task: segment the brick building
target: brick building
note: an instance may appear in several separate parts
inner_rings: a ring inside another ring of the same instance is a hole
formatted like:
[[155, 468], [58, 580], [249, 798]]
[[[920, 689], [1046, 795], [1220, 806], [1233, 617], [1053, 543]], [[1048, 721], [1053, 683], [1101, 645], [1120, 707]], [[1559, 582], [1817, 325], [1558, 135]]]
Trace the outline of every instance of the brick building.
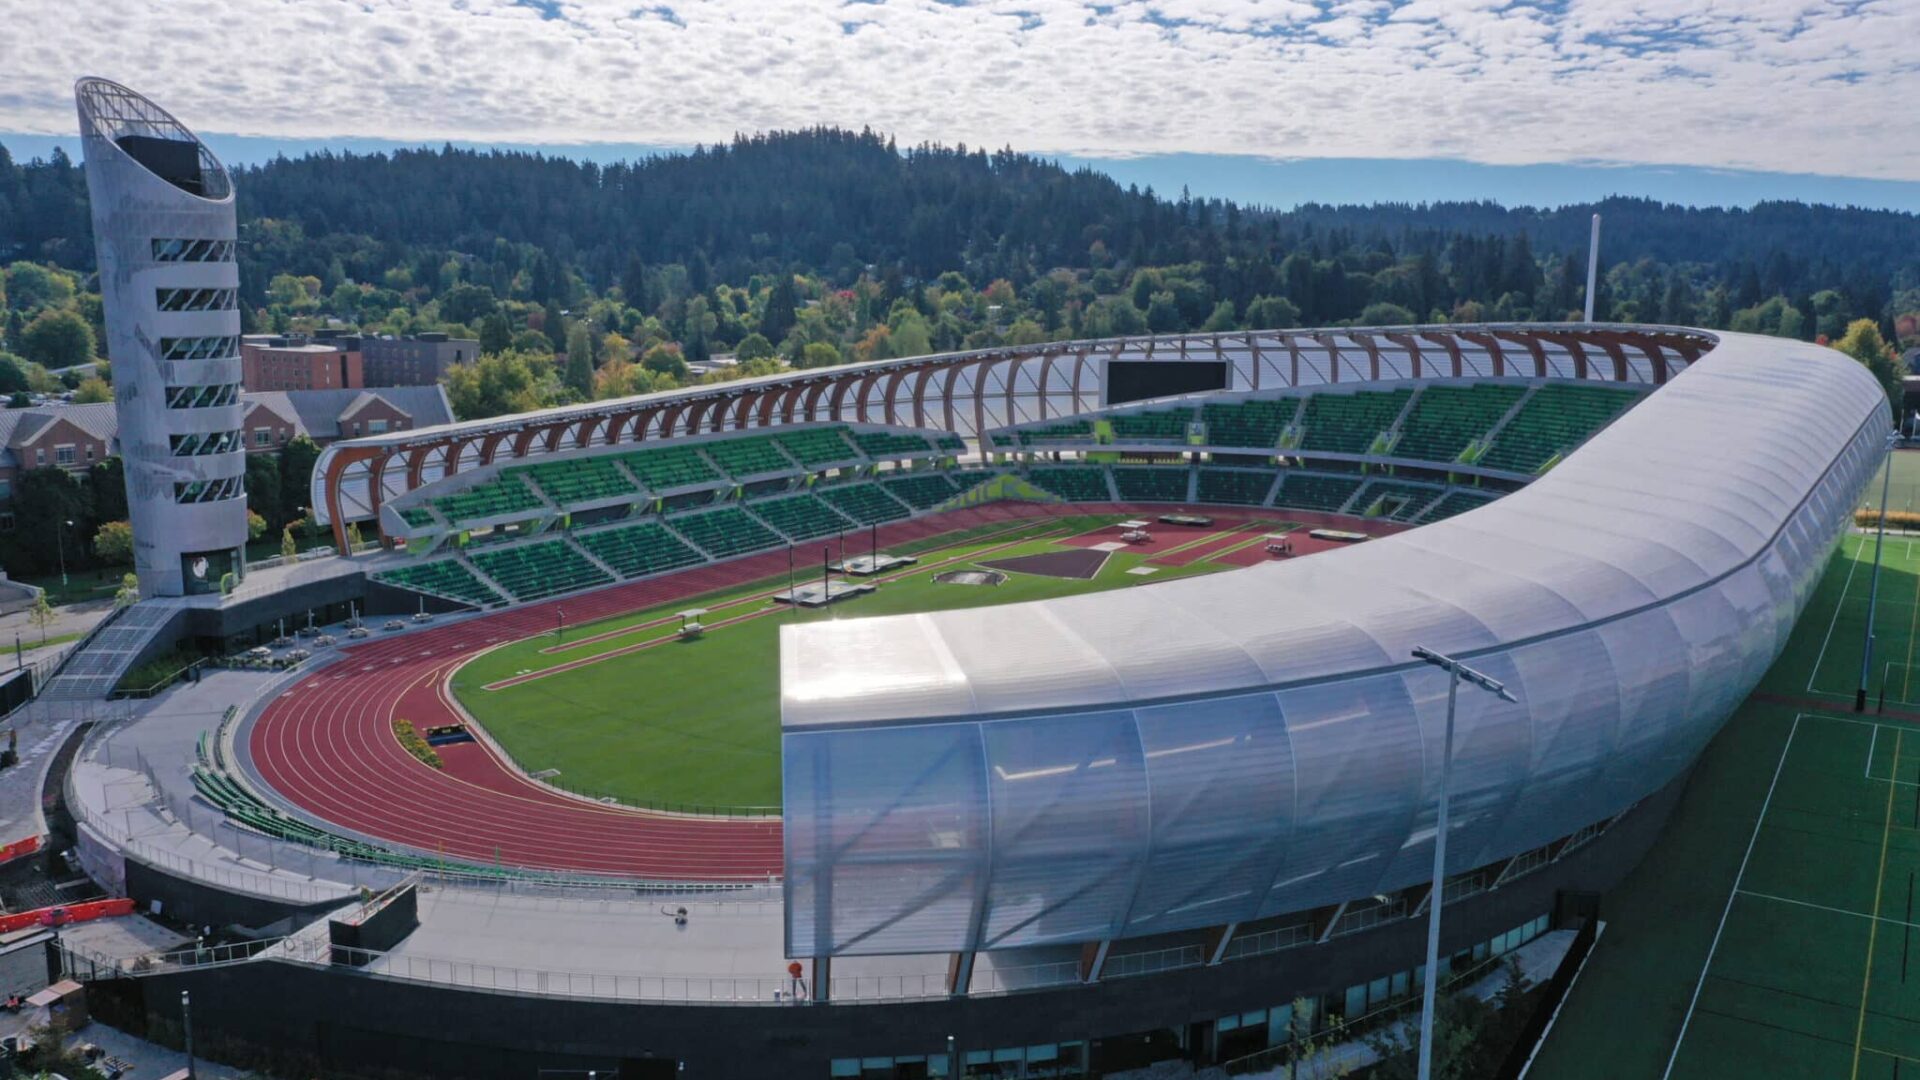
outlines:
[[15, 478], [24, 471], [53, 465], [80, 475], [115, 451], [116, 423], [113, 403], [100, 403], [0, 410], [0, 529], [10, 529], [13, 524], [10, 509]]
[[[355, 349], [338, 347], [332, 342], [315, 342], [297, 338], [249, 335], [241, 344], [242, 384], [246, 391], [286, 391], [358, 389], [364, 386], [362, 354]], [[349, 344], [354, 339], [340, 339], [341, 344]]]
[[[453, 416], [443, 390], [437, 385], [373, 389], [335, 389], [243, 392], [244, 419], [240, 437], [248, 453], [276, 452], [297, 435], [305, 435], [322, 446], [340, 439], [451, 423]], [[0, 531], [14, 527], [11, 507], [15, 477], [28, 470], [52, 465], [79, 474], [119, 452], [115, 406], [109, 403], [0, 410]]]
[[423, 333], [416, 336], [399, 338], [371, 337], [336, 340], [356, 342], [362, 354], [367, 386], [391, 387], [436, 385], [451, 365], [475, 361], [479, 352], [479, 342], [473, 339], [454, 339], [443, 333]]

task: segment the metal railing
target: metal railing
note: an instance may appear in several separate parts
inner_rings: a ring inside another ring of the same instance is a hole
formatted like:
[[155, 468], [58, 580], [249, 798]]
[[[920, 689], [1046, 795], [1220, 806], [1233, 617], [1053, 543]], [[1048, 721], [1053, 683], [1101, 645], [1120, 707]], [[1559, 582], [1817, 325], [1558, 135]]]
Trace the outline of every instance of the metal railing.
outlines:
[[1148, 952], [1114, 955], [1108, 957], [1101, 972], [1102, 979], [1115, 979], [1135, 977], [1201, 966], [1206, 956], [1199, 945], [1184, 945]]
[[1060, 961], [1056, 962], [1019, 966], [976, 967], [968, 992], [970, 996], [998, 995], [1075, 985], [1083, 983], [1079, 961]]
[[1229, 944], [1222, 957], [1223, 961], [1255, 957], [1313, 944], [1317, 938], [1311, 921], [1271, 929], [1254, 934], [1234, 938]]

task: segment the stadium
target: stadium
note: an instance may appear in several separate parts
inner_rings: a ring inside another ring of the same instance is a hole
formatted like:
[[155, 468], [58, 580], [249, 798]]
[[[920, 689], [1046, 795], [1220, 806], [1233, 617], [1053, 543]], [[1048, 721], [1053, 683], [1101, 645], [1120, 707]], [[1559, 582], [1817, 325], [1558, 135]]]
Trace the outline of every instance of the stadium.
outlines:
[[[202, 942], [126, 957], [65, 941], [60, 962], [93, 987], [96, 1012], [159, 1036], [188, 989], [203, 1047], [286, 1066], [431, 1075], [1062, 1076], [1104, 1074], [1163, 1060], [1248, 1061], [1284, 1041], [1303, 1000], [1320, 1016], [1362, 1017], [1403, 1003], [1420, 984], [1450, 686], [1416, 647], [1467, 659], [1513, 693], [1459, 697], [1441, 931], [1448, 980], [1587, 919], [1655, 841], [1700, 753], [1784, 649], [1882, 459], [1892, 426], [1877, 382], [1846, 356], [1795, 341], [1665, 327], [1546, 324], [1320, 329], [1067, 342], [820, 369], [337, 442], [314, 468], [311, 503], [343, 555], [258, 568], [218, 593], [136, 604], [85, 645], [44, 695], [80, 733], [62, 791], [77, 859], [108, 890], [207, 929]], [[187, 639], [262, 656], [139, 703], [98, 703], [126, 667]]]

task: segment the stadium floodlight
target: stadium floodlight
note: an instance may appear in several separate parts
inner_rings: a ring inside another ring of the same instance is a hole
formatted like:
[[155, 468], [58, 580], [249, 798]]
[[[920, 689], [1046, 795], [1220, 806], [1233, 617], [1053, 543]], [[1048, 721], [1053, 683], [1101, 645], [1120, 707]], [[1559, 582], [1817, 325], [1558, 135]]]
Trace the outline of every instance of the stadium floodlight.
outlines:
[[1418, 1080], [1431, 1080], [1433, 1023], [1437, 986], [1438, 953], [1441, 910], [1444, 901], [1445, 861], [1457, 694], [1459, 683], [1465, 681], [1510, 703], [1518, 701], [1503, 684], [1449, 656], [1425, 647], [1416, 647], [1411, 654], [1417, 659], [1447, 671], [1449, 678], [1442, 768], [1437, 803], [1432, 882], [1428, 899], [1429, 921], [1418, 1064]]
[[1862, 667], [1856, 695], [1855, 711], [1862, 714], [1865, 710], [1874, 640], [1874, 625], [1877, 603], [1877, 593], [1886, 526], [1892, 464], [1892, 452], [1900, 439], [1897, 432], [1888, 435], [1885, 447], [1882, 494], [1874, 552], [1874, 563], [1870, 581], [1869, 606], [1864, 637]]

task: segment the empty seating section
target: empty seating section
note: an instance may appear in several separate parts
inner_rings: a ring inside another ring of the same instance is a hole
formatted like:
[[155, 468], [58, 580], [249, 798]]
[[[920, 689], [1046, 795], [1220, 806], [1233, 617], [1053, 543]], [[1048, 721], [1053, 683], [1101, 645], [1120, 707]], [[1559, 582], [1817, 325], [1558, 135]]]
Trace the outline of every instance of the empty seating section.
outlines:
[[1092, 426], [1087, 420], [1080, 419], [1041, 428], [1019, 431], [1018, 436], [1019, 445], [1026, 446], [1055, 441], [1090, 441], [1092, 437]]
[[669, 518], [667, 522], [670, 527], [716, 558], [721, 558], [745, 552], [782, 545], [779, 537], [738, 508], [730, 507]]
[[1356, 476], [1335, 476], [1311, 473], [1287, 473], [1274, 505], [1327, 512], [1337, 512], [1363, 483], [1363, 478]]
[[966, 447], [964, 439], [954, 434], [946, 434], [939, 437], [937, 444], [938, 450], [958, 453], [964, 451]]
[[1274, 471], [1259, 471], [1203, 468], [1199, 471], [1198, 496], [1200, 502], [1248, 505], [1259, 505], [1263, 503], [1274, 479]]
[[1189, 426], [1193, 419], [1193, 410], [1189, 408], [1161, 410], [1112, 416], [1111, 421], [1116, 441], [1168, 441], [1185, 443]]
[[1276, 448], [1280, 437], [1299, 409], [1299, 401], [1293, 397], [1266, 401], [1248, 401], [1231, 404], [1208, 404], [1202, 407], [1202, 418], [1207, 428], [1207, 441], [1209, 445], [1267, 448]]
[[852, 460], [858, 456], [847, 442], [842, 428], [835, 427], [822, 429], [802, 429], [780, 434], [776, 439], [780, 446], [804, 465], [811, 467]]
[[926, 510], [951, 498], [956, 494], [956, 489], [946, 476], [936, 472], [930, 472], [883, 480], [883, 486], [892, 494], [917, 510]]
[[624, 454], [620, 459], [635, 476], [650, 489], [657, 491], [717, 480], [721, 477], [693, 447], [675, 446]]
[[1104, 469], [1092, 466], [1062, 466], [1064, 467], [1034, 468], [1029, 471], [1029, 479], [1038, 486], [1069, 501], [1080, 502], [1103, 502], [1111, 500]]
[[1122, 501], [1183, 502], [1187, 500], [1189, 472], [1187, 468], [1114, 468], [1113, 473], [1115, 487]]
[[1371, 481], [1361, 498], [1365, 505], [1356, 507], [1363, 512], [1379, 504], [1379, 514], [1395, 521], [1412, 521], [1443, 493], [1439, 488], [1380, 480]]
[[920, 435], [889, 432], [862, 432], [854, 434], [854, 439], [862, 451], [872, 458], [881, 459], [927, 453], [931, 448], [927, 440]]
[[1442, 520], [1493, 501], [1497, 496], [1492, 493], [1460, 489], [1450, 491], [1438, 500], [1429, 505], [1422, 516], [1422, 521], [1431, 522]]
[[568, 460], [549, 461], [508, 469], [506, 473], [529, 478], [556, 503], [563, 506], [577, 503], [636, 495], [636, 490], [611, 459], [603, 456]]
[[537, 511], [544, 508], [540, 500], [519, 478], [502, 475], [466, 490], [434, 499], [432, 504], [451, 522], [457, 523], [528, 511]]
[[1491, 450], [1476, 463], [1484, 467], [1530, 473], [1537, 471], [1555, 457], [1577, 446], [1639, 399], [1640, 392], [1609, 386], [1551, 383], [1540, 386], [1495, 438]]
[[483, 606], [498, 603], [503, 599], [459, 561], [450, 558], [413, 564], [377, 572], [374, 578], [385, 583]]
[[401, 518], [410, 526], [417, 528], [429, 527], [435, 524], [435, 520], [428, 506], [421, 505], [407, 508], [399, 511]]
[[791, 469], [793, 465], [778, 450], [772, 437], [757, 437], [721, 440], [701, 444], [701, 448], [730, 475], [737, 478], [752, 475]]
[[911, 512], [904, 504], [888, 495], [875, 484], [864, 483], [820, 489], [819, 495], [837, 510], [862, 525], [889, 521], [907, 517]]
[[587, 550], [624, 577], [633, 577], [666, 571], [703, 561], [702, 556], [657, 522], [646, 522], [575, 535], [575, 539]]
[[551, 540], [518, 546], [476, 551], [469, 556], [479, 568], [518, 600], [530, 600], [612, 582], [611, 578], [563, 540]]
[[1387, 392], [1363, 391], [1350, 394], [1322, 392], [1308, 397], [1304, 421], [1303, 450], [1355, 454], [1366, 453], [1378, 435], [1393, 425], [1412, 393], [1411, 388]]
[[1409, 411], [1391, 456], [1445, 462], [1455, 462], [1472, 442], [1485, 436], [1525, 393], [1525, 386], [1511, 384], [1482, 384], [1473, 386], [1429, 386], [1422, 390]]
[[996, 477], [999, 473], [989, 470], [957, 470], [946, 473], [947, 478], [955, 485], [959, 492], [964, 493]]
[[759, 501], [747, 505], [750, 512], [768, 523], [791, 540], [802, 540], [830, 534], [849, 528], [849, 521], [809, 493], [793, 496]]

